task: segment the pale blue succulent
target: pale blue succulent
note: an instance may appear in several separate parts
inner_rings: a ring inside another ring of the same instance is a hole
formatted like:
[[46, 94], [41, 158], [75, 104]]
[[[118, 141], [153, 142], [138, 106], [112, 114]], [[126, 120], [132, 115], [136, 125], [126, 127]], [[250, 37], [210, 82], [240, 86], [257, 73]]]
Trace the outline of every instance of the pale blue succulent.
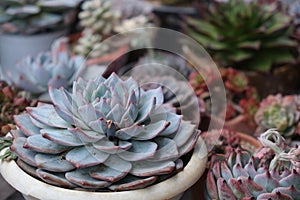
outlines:
[[39, 94], [44, 93], [48, 91], [48, 85], [58, 88], [62, 86], [66, 88], [70, 87], [72, 85], [73, 81], [77, 79], [85, 67], [84, 61], [84, 57], [80, 56], [72, 56], [68, 44], [68, 38], [60, 38], [55, 41], [51, 47], [51, 51], [47, 52], [41, 52], [34, 58], [30, 56], [26, 57], [16, 64], [16, 69], [13, 73], [8, 71], [9, 80], [13, 83], [19, 88], [23, 89], [33, 94]]
[[173, 174], [183, 167], [180, 157], [192, 150], [199, 136], [200, 131], [194, 125], [189, 122], [182, 120], [182, 116], [176, 114], [173, 108], [163, 103], [163, 94], [161, 88], [145, 91], [131, 78], [123, 81], [115, 73], [107, 79], [100, 77], [94, 80], [85, 81], [81, 78], [74, 82], [72, 93], [62, 88], [58, 89], [51, 87], [49, 91], [53, 104], [40, 104], [36, 107], [27, 107], [27, 113], [15, 116], [15, 122], [19, 128], [12, 133], [15, 139], [11, 148], [18, 157], [18, 163], [26, 171], [32, 175], [50, 184], [68, 188], [83, 188], [95, 191], [106, 189], [115, 191], [136, 189], [148, 186]]

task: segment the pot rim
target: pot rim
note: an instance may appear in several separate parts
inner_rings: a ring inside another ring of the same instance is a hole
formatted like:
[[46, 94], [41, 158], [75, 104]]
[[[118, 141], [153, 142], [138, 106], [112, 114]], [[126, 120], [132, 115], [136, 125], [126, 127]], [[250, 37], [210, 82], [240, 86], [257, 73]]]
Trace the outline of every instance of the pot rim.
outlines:
[[62, 188], [45, 183], [29, 175], [18, 166], [15, 161], [0, 161], [0, 172], [6, 181], [17, 190], [27, 196], [30, 196], [38, 199], [51, 200], [63, 199], [68, 200], [80, 200], [84, 199], [95, 200], [110, 200], [114, 199], [131, 200], [137, 200], [144, 199], [146, 194], [148, 200], [166, 199], [170, 199], [182, 193], [195, 184], [204, 172], [207, 161], [207, 153], [206, 146], [201, 137], [199, 137], [190, 160], [181, 172], [164, 181], [148, 187], [131, 191], [111, 192], [95, 192], [81, 191]]

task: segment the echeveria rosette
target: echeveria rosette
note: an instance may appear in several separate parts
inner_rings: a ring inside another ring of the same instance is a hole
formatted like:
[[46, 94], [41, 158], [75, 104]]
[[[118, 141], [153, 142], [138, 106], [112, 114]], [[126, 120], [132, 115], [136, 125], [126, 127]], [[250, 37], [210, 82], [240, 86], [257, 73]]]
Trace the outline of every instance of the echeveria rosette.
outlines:
[[175, 172], [182, 167], [182, 161], [178, 158], [192, 150], [199, 136], [199, 131], [189, 122], [182, 120], [182, 116], [175, 114], [174, 109], [163, 104], [163, 94], [161, 88], [145, 91], [131, 78], [123, 81], [114, 73], [107, 79], [100, 77], [94, 80], [85, 81], [81, 79], [74, 82], [72, 94], [63, 88], [57, 89], [50, 87], [50, 95], [54, 105], [48, 104], [40, 104], [36, 107], [27, 108], [28, 113], [14, 117], [19, 129], [13, 132], [15, 139], [11, 148], [19, 158], [19, 164], [24, 170], [48, 183], [62, 187], [73, 188], [79, 187], [92, 190], [110, 189], [115, 191], [135, 189], [145, 187]]
[[259, 200], [270, 199], [299, 199], [300, 195], [300, 186], [299, 182], [300, 176], [298, 169], [299, 163], [299, 147], [292, 149], [284, 145], [278, 140], [285, 141], [278, 132], [274, 130], [268, 130], [258, 139], [262, 142], [263, 147], [253, 154], [248, 151], [241, 148], [237, 148], [233, 150], [228, 154], [217, 154], [213, 155], [207, 177], [206, 184], [208, 199], [255, 199]]
[[25, 90], [33, 94], [40, 94], [44, 93], [48, 91], [48, 85], [52, 85], [54, 87], [63, 87], [67, 88], [71, 86], [74, 80], [77, 79], [85, 67], [84, 61], [84, 57], [80, 56], [72, 56], [71, 53], [67, 38], [60, 38], [55, 41], [51, 47], [51, 51], [45, 52], [40, 53], [34, 58], [30, 56], [26, 57], [19, 62], [16, 66], [15, 74], [8, 73], [11, 80], [17, 87]]
[[287, 139], [289, 139], [300, 134], [299, 129], [300, 116], [299, 105], [297, 101], [298, 96], [294, 95], [283, 96], [280, 94], [275, 95], [270, 95], [261, 102], [258, 110], [255, 116], [255, 121], [258, 127], [256, 132], [261, 132], [271, 128], [275, 128]]

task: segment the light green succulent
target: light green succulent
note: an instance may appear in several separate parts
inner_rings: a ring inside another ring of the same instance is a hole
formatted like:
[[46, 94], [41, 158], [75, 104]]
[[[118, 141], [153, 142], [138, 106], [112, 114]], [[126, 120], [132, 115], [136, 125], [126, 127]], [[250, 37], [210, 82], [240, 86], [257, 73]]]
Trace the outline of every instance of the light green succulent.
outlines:
[[96, 33], [106, 35], [108, 35], [112, 33], [114, 26], [119, 17], [119, 16], [118, 12], [114, 11], [113, 12], [111, 8], [111, 4], [109, 1], [101, 0], [86, 0], [82, 5], [82, 10], [79, 14], [80, 24], [84, 29], [89, 29], [92, 33]]
[[100, 77], [94, 80], [85, 81], [81, 79], [74, 82], [72, 94], [62, 88], [58, 89], [50, 88], [49, 92], [54, 105], [48, 104], [41, 104], [36, 107], [29, 107], [26, 114], [14, 116], [19, 129], [13, 132], [14, 140], [11, 149], [18, 157], [18, 162], [21, 167], [30, 174], [50, 184], [68, 188], [82, 188], [94, 191], [106, 189], [116, 191], [143, 188], [171, 175], [183, 167], [180, 157], [192, 150], [199, 136], [199, 131], [189, 122], [182, 120], [182, 116], [174, 114], [174, 109], [163, 103], [163, 94], [161, 88], [145, 91], [131, 78], [123, 81], [115, 74], [113, 74], [107, 79]]
[[298, 96], [294, 95], [283, 96], [280, 94], [275, 95], [270, 95], [261, 102], [258, 110], [255, 115], [255, 121], [258, 126], [257, 132], [264, 131], [271, 128], [276, 128], [285, 138], [289, 139], [300, 134], [299, 126], [300, 118], [299, 101], [297, 100]]
[[82, 5], [82, 10], [79, 14], [80, 25], [84, 28], [83, 33], [76, 46], [75, 47], [74, 51], [78, 54], [91, 57], [91, 58], [96, 57], [102, 55], [108, 51], [106, 46], [101, 46], [101, 43], [104, 39], [112, 34], [114, 26], [119, 23], [119, 17], [120, 17], [118, 12], [111, 9], [111, 4], [109, 1], [101, 0], [86, 0]]

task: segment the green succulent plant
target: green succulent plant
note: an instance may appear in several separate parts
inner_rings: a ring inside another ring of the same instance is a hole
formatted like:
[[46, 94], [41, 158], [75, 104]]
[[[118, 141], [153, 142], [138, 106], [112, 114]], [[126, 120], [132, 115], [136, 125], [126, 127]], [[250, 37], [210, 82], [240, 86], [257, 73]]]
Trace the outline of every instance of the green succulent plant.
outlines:
[[270, 95], [261, 102], [258, 110], [255, 115], [255, 121], [258, 127], [256, 132], [264, 131], [271, 128], [276, 128], [286, 139], [290, 139], [300, 134], [300, 105], [298, 99], [297, 101], [298, 95], [293, 95], [283, 96], [280, 94], [275, 95]]
[[78, 54], [91, 57], [96, 57], [108, 51], [109, 48], [105, 46], [101, 46], [100, 44], [105, 38], [113, 33], [113, 28], [118, 22], [120, 17], [118, 12], [111, 9], [111, 4], [109, 1], [101, 0], [86, 0], [82, 5], [82, 10], [79, 14], [80, 25], [84, 28], [83, 33], [77, 44], [73, 50]]
[[259, 200], [266, 199], [291, 199], [300, 199], [300, 170], [299, 166], [300, 162], [300, 147], [295, 147], [291, 149], [284, 144], [284, 139], [276, 130], [269, 130], [261, 135], [259, 139], [263, 145], [263, 147], [253, 154], [243, 149], [239, 148], [234, 149], [229, 155], [219, 154], [215, 154], [212, 158], [210, 169], [207, 176], [206, 184], [208, 199], [255, 199]]
[[1, 32], [19, 34], [33, 34], [42, 32], [46, 32], [50, 30], [54, 30], [61, 29], [66, 26], [69, 25], [75, 21], [75, 10], [76, 8], [82, 0], [4, 0], [0, 2], [0, 22]]
[[62, 88], [58, 89], [50, 87], [49, 93], [54, 104], [40, 104], [36, 107], [29, 107], [26, 114], [18, 115], [14, 118], [19, 129], [12, 132], [14, 139], [11, 149], [18, 157], [19, 166], [32, 175], [50, 184], [68, 188], [81, 188], [94, 191], [107, 189], [115, 191], [143, 188], [171, 175], [183, 167], [180, 157], [192, 150], [199, 136], [199, 131], [189, 122], [182, 120], [182, 116], [174, 114], [174, 109], [163, 103], [163, 95], [161, 88], [145, 91], [131, 78], [123, 81], [114, 73], [107, 79], [100, 77], [94, 80], [85, 81], [80, 79], [73, 84], [73, 92], [71, 93]]
[[15, 72], [7, 72], [7, 76], [11, 82], [15, 84], [19, 88], [23, 89], [33, 94], [40, 94], [48, 92], [48, 84], [58, 88], [62, 86], [66, 88], [71, 86], [74, 80], [78, 78], [81, 73], [85, 68], [84, 58], [81, 56], [72, 56], [71, 53], [67, 38], [59, 38], [52, 43], [51, 51], [39, 53], [35, 58], [28, 56], [24, 58], [16, 64], [16, 68]]
[[240, 69], [258, 70], [263, 71], [268, 71], [274, 66], [287, 63], [295, 63], [295, 58], [293, 52], [297, 45], [296, 41], [289, 38], [292, 30], [291, 23], [291, 17], [281, 12], [272, 4], [261, 4], [256, 0], [248, 2], [241, 0], [231, 0], [224, 2], [218, 2], [214, 1], [206, 10], [201, 12], [203, 16], [199, 18], [186, 17], [187, 24], [183, 25], [185, 32], [201, 44], [211, 54], [213, 58], [220, 66], [227, 67], [232, 67]]

